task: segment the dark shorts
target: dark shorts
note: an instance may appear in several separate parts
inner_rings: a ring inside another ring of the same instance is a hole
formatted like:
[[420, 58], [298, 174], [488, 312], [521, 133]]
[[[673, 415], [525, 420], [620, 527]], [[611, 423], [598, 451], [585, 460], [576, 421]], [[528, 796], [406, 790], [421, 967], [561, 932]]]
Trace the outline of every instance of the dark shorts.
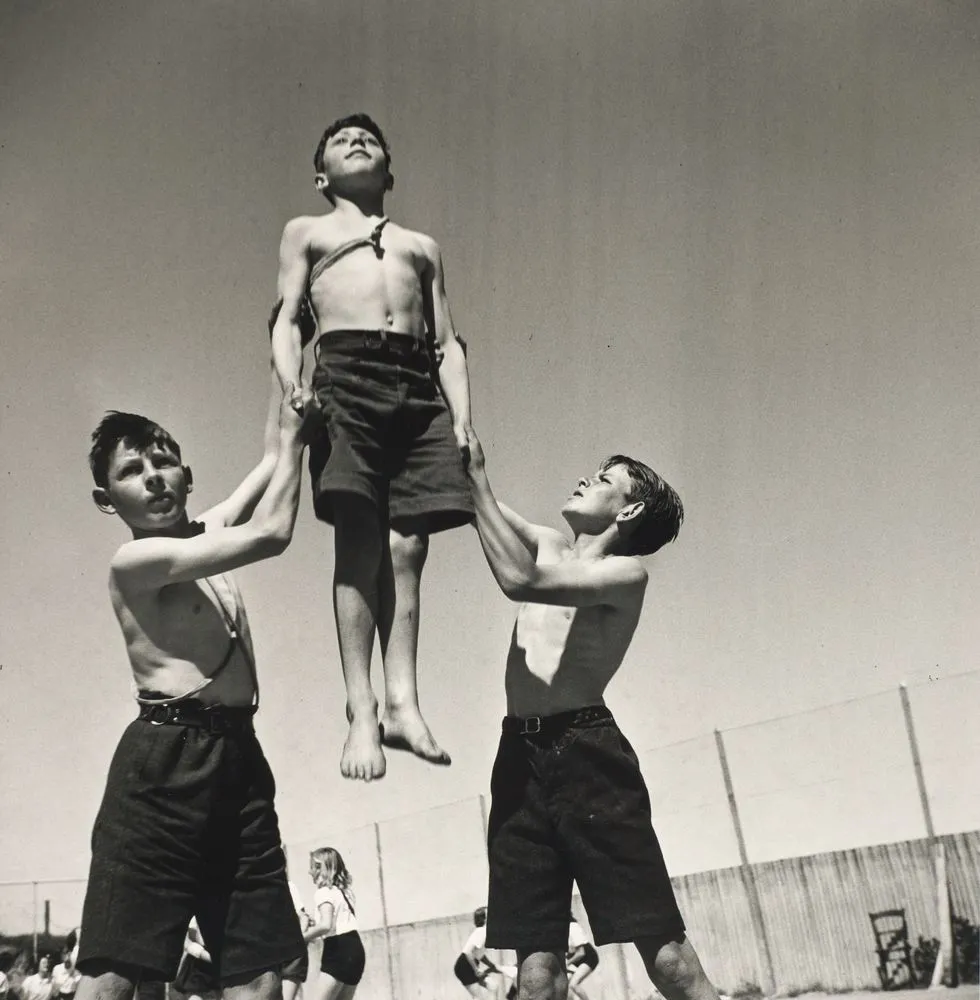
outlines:
[[578, 961], [568, 963], [568, 967], [573, 969], [582, 966], [589, 967], [592, 971], [596, 968], [599, 962], [599, 956], [596, 950], [589, 942], [582, 946], [583, 954], [582, 958]]
[[449, 411], [433, 378], [431, 358], [423, 342], [404, 334], [388, 334], [384, 344], [378, 331], [332, 331], [319, 338], [312, 384], [323, 418], [323, 426], [310, 442], [309, 464], [316, 517], [333, 524], [335, 493], [353, 493], [370, 501], [397, 529], [400, 521], [420, 519], [427, 534], [469, 523], [474, 511], [470, 491], [452, 429]]
[[684, 926], [652, 822], [649, 798], [635, 753], [605, 707], [593, 707], [541, 719], [539, 734], [521, 735], [522, 719], [506, 718], [491, 779], [492, 805], [488, 832], [489, 876], [487, 947], [565, 953], [573, 880], [577, 882], [596, 944], [632, 941], [640, 937], [682, 935]]
[[461, 953], [456, 960], [453, 970], [457, 978], [464, 987], [479, 983], [479, 979], [472, 965], [464, 954]]
[[221, 985], [215, 973], [214, 967], [211, 963], [192, 955], [185, 954], [181, 960], [177, 974], [172, 983], [174, 990], [182, 994], [202, 996], [221, 992]]
[[93, 831], [91, 865], [82, 919], [83, 932], [78, 959], [80, 970], [95, 960], [140, 967], [145, 978], [174, 979], [190, 918], [196, 916], [219, 979], [280, 967], [306, 950], [287, 883], [277, 818], [273, 803], [275, 782], [251, 725], [250, 714], [223, 710], [215, 721], [228, 717], [235, 727], [226, 731], [138, 720], [126, 727], [110, 766], [105, 794]]
[[288, 980], [298, 983], [302, 983], [306, 980], [309, 968], [308, 951], [304, 950], [303, 954], [289, 961], [282, 966], [281, 971], [281, 977], [284, 981]]
[[322, 938], [321, 971], [330, 975], [339, 982], [352, 986], [358, 985], [364, 973], [366, 959], [365, 952], [361, 938], [357, 930]]

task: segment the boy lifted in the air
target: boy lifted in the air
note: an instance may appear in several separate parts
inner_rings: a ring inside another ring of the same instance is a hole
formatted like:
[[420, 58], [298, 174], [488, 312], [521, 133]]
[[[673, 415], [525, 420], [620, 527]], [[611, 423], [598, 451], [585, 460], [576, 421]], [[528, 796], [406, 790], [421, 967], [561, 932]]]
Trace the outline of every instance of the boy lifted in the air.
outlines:
[[[333, 207], [327, 215], [298, 217], [286, 224], [281, 241], [278, 288], [282, 303], [272, 331], [273, 357], [281, 382], [295, 384], [293, 403], [301, 411], [320, 410], [322, 426], [309, 445], [315, 514], [335, 527], [334, 609], [351, 726], [341, 757], [341, 771], [347, 777], [373, 781], [387, 769], [382, 745], [410, 751], [435, 764], [451, 763], [420, 714], [416, 671], [420, 585], [430, 534], [471, 521], [473, 509], [463, 463], [471, 412], [465, 351], [454, 330], [446, 294], [439, 246], [430, 237], [402, 228], [384, 216], [384, 196], [392, 186], [389, 147], [379, 127], [367, 115], [357, 114], [336, 121], [325, 130], [314, 156], [316, 186]], [[311, 305], [319, 331], [312, 387], [301, 386], [304, 310]], [[370, 679], [370, 661], [376, 632], [380, 639], [385, 677], [385, 699], [381, 719]]]

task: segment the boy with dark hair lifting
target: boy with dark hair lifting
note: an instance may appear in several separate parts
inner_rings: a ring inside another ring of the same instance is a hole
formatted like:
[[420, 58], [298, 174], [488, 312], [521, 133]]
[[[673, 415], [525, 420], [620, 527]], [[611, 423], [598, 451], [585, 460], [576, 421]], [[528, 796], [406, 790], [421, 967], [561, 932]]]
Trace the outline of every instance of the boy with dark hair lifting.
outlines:
[[110, 766], [105, 794], [92, 834], [92, 860], [82, 920], [77, 1000], [129, 1000], [141, 980], [173, 980], [189, 923], [195, 915], [226, 998], [265, 1000], [280, 996], [280, 968], [306, 951], [286, 880], [285, 863], [274, 805], [274, 781], [252, 726], [259, 689], [250, 633], [240, 593], [228, 574], [231, 570], [282, 553], [291, 539], [298, 503], [301, 466], [300, 417], [275, 385], [266, 424], [264, 458], [229, 497], [192, 522], [185, 511], [193, 480], [176, 441], [165, 429], [141, 415], [109, 412], [94, 432], [90, 460], [98, 509], [119, 516], [133, 535], [113, 556], [109, 577], [110, 598], [125, 639], [140, 707], [138, 717], [126, 728]]
[[640, 615], [649, 574], [636, 556], [653, 553], [677, 536], [684, 512], [677, 493], [647, 466], [619, 454], [604, 461], [594, 476], [582, 479], [561, 510], [574, 538], [529, 522], [496, 501], [487, 478], [483, 449], [471, 430], [469, 472], [476, 509], [476, 524], [487, 561], [501, 589], [519, 608], [507, 660], [505, 680], [507, 711], [491, 780], [492, 805], [488, 831], [489, 883], [487, 946], [518, 951], [518, 990], [521, 1000], [564, 1000], [567, 990], [566, 951], [573, 880], [577, 881], [596, 944], [633, 941], [655, 985], [668, 1000], [719, 1000], [687, 938], [651, 818], [650, 801], [635, 753], [604, 704], [604, 691], [622, 663]]
[[[294, 383], [293, 403], [302, 412], [320, 411], [321, 430], [310, 442], [310, 467], [316, 516], [335, 527], [334, 607], [350, 725], [340, 764], [344, 776], [369, 781], [384, 776], [386, 763], [382, 745], [410, 751], [435, 764], [450, 764], [449, 756], [435, 741], [419, 710], [416, 667], [421, 576], [431, 533], [461, 525], [472, 519], [472, 505], [463, 467], [470, 408], [466, 360], [450, 314], [439, 247], [430, 237], [402, 228], [384, 216], [384, 197], [393, 184], [388, 145], [378, 125], [364, 114], [339, 119], [326, 129], [314, 155], [316, 187], [334, 207], [327, 215], [298, 217], [286, 224], [281, 241], [278, 284], [281, 305], [272, 330], [273, 355], [280, 381]], [[301, 387], [306, 302], [319, 330], [312, 387]], [[381, 721], [370, 678], [370, 662], [376, 631], [380, 639], [385, 677], [385, 700]]]

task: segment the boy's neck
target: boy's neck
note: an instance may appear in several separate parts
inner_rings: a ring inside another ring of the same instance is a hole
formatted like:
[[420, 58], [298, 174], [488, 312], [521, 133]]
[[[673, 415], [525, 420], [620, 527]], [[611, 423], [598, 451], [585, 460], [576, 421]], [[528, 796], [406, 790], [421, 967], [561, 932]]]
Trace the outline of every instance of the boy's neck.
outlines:
[[134, 539], [139, 539], [151, 537], [177, 537], [184, 538], [191, 537], [202, 532], [204, 526], [198, 522], [191, 522], [184, 511], [180, 520], [174, 525], [169, 528], [154, 531], [131, 527], [131, 531]]
[[334, 196], [334, 211], [344, 217], [379, 217], [384, 215], [384, 192], [378, 193], [353, 194], [349, 196]]
[[571, 547], [577, 557], [601, 558], [602, 557], [623, 554], [623, 542], [617, 526], [614, 524], [597, 535], [582, 533], [574, 534]]

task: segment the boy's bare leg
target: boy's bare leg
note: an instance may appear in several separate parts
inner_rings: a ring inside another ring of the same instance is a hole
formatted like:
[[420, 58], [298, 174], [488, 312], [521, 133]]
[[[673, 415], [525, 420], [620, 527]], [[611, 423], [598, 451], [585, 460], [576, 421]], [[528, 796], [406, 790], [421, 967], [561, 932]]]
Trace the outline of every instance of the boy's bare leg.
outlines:
[[345, 777], [370, 781], [385, 775], [386, 763], [381, 746], [377, 712], [378, 704], [370, 682], [370, 663], [378, 613], [378, 580], [383, 548], [381, 528], [376, 508], [368, 501], [353, 494], [338, 494], [334, 501], [335, 539], [334, 607], [340, 652], [347, 694], [347, 712], [350, 728], [341, 759], [340, 770]]
[[252, 976], [244, 981], [237, 981], [225, 982], [222, 987], [222, 1000], [282, 1000], [282, 981], [278, 972], [270, 970]]
[[669, 940], [665, 942], [662, 938], [641, 938], [634, 941], [650, 978], [660, 993], [668, 1000], [719, 1000], [719, 994], [704, 972], [697, 954], [687, 938], [683, 936], [681, 940]]
[[567, 1000], [567, 975], [563, 952], [542, 952], [524, 953], [518, 950], [518, 967], [517, 994], [518, 1000]]
[[378, 623], [385, 678], [385, 706], [381, 724], [383, 743], [390, 748], [407, 750], [432, 763], [448, 766], [451, 758], [435, 741], [421, 713], [418, 700], [417, 669], [421, 576], [428, 551], [428, 535], [408, 524], [400, 524], [400, 530], [391, 528], [382, 558]]
[[107, 968], [93, 971], [93, 975], [83, 974], [78, 984], [75, 995], [76, 1000], [129, 1000], [133, 998], [140, 975], [139, 970], [126, 971]]
[[568, 991], [572, 996], [581, 1000], [587, 1000], [587, 995], [581, 985], [582, 981], [588, 977], [593, 970], [590, 966], [583, 964], [579, 964], [571, 972], [568, 979]]

